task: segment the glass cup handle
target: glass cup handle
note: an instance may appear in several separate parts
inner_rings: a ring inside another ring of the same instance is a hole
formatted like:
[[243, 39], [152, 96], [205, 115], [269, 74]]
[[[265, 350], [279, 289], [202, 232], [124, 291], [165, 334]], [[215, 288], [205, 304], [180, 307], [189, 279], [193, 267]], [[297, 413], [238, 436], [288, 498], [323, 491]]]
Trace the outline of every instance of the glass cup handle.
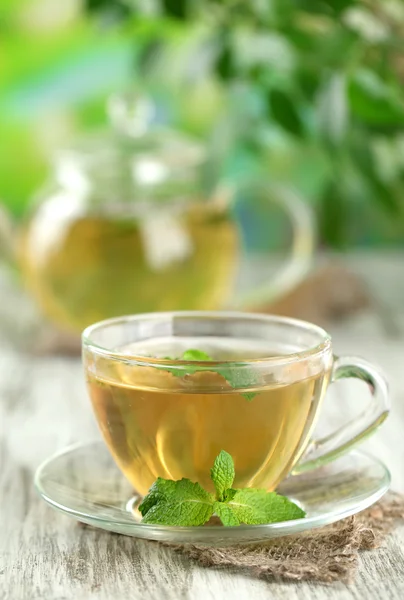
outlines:
[[305, 200], [290, 188], [282, 185], [272, 185], [261, 188], [270, 203], [277, 203], [285, 210], [289, 217], [292, 225], [292, 241], [290, 254], [286, 262], [272, 278], [268, 284], [241, 296], [237, 301], [236, 308], [251, 309], [257, 308], [282, 296], [295, 287], [307, 274], [312, 264], [312, 258], [316, 237], [316, 233], [313, 213]]
[[382, 374], [371, 364], [363, 359], [354, 357], [335, 358], [331, 379], [331, 383], [344, 378], [357, 378], [367, 383], [371, 394], [371, 401], [367, 408], [358, 416], [326, 437], [312, 440], [306, 451], [304, 460], [296, 465], [292, 471], [293, 474], [301, 473], [323, 465], [333, 460], [346, 452], [373, 433], [384, 421], [388, 415], [390, 406], [387, 382]]

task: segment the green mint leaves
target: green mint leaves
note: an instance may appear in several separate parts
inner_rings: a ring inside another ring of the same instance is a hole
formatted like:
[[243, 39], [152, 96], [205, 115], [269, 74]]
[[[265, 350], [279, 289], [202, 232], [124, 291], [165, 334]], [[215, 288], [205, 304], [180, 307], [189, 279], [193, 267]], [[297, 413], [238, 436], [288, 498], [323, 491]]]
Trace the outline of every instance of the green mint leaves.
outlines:
[[226, 490], [230, 489], [233, 483], [235, 476], [234, 462], [230, 454], [222, 450], [215, 460], [210, 472], [211, 478], [215, 487], [217, 500], [221, 502], [223, 501]]
[[195, 349], [189, 349], [184, 352], [182, 356], [182, 360], [191, 361], [211, 361], [212, 359], [208, 354], [202, 351]]
[[217, 515], [224, 526], [237, 526], [241, 524], [264, 524], [303, 518], [306, 512], [285, 497], [275, 493], [253, 488], [237, 489], [231, 488], [235, 475], [234, 463], [231, 455], [222, 450], [217, 457], [211, 470], [211, 478], [215, 487], [216, 495], [209, 493], [198, 484], [184, 478], [178, 481], [166, 480], [161, 478], [157, 479], [140, 505], [139, 510], [143, 517], [142, 522], [175, 526], [200, 526], [209, 521], [213, 514]]
[[[167, 356], [163, 358], [166, 360], [170, 360], [171, 361], [175, 360], [194, 361], [211, 361], [212, 359], [209, 355], [202, 351], [194, 349], [189, 349], [184, 352], [180, 358], [176, 359]], [[200, 370], [198, 367], [194, 367], [190, 365], [180, 370], [169, 366], [159, 367], [161, 369], [165, 370], [169, 372], [173, 375], [177, 377], [183, 377], [187, 375], [192, 375]]]
[[161, 524], [175, 526], [193, 525], [196, 526], [202, 525], [210, 519], [213, 513], [213, 506], [212, 495], [204, 490], [198, 483], [194, 483], [187, 479], [182, 479], [178, 481], [167, 480], [158, 478], [139, 507], [139, 509], [143, 517], [142, 522], [146, 523]]
[[[236, 389], [249, 387], [258, 383], [252, 371], [247, 371], [243, 369], [238, 370], [225, 365], [219, 366], [214, 365], [211, 370], [220, 374], [228, 382], [230, 386]], [[190, 361], [214, 361], [207, 353], [197, 349], [190, 349], [185, 351], [179, 360]], [[190, 365], [181, 370], [170, 367], [160, 367], [178, 377], [182, 377], [186, 375], [191, 375], [201, 370], [199, 367], [193, 367]], [[256, 395], [256, 392], [245, 392], [240, 394], [250, 402]], [[169, 357], [164, 357], [168, 360], [174, 360]]]
[[[303, 510], [285, 497], [279, 495], [274, 492], [269, 493], [264, 490], [249, 488], [236, 490], [234, 496], [226, 503], [215, 503], [214, 511], [219, 509], [222, 513], [219, 515], [224, 525], [257, 524], [270, 523], [302, 518], [306, 515]], [[223, 508], [227, 511], [223, 515]]]

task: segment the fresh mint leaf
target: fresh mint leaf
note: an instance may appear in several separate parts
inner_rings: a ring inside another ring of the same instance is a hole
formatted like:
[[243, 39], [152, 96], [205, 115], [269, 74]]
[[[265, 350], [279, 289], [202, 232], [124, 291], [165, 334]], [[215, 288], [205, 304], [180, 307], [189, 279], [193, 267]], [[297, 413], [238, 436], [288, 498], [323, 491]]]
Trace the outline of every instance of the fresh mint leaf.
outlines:
[[213, 359], [206, 353], [200, 350], [194, 349], [189, 349], [184, 352], [181, 358], [182, 360], [191, 361], [212, 361]]
[[159, 502], [164, 501], [168, 498], [172, 497], [176, 492], [176, 481], [164, 479], [159, 477], [154, 483], [138, 508], [142, 515], [145, 516], [148, 511], [156, 504]]
[[214, 512], [219, 518], [224, 526], [237, 526], [241, 524], [235, 513], [231, 507], [227, 503], [218, 501], [214, 503]]
[[213, 513], [214, 498], [197, 483], [193, 483], [188, 479], [182, 479], [178, 481], [172, 481], [159, 478], [152, 487], [150, 491], [138, 508], [143, 517], [142, 522], [146, 523], [161, 524], [173, 526], [200, 526], [207, 522], [211, 517]]
[[[243, 388], [247, 388], [255, 385], [259, 385], [259, 381], [255, 373], [251, 370], [246, 369], [241, 362], [238, 369], [236, 363], [231, 366], [212, 366], [211, 370], [220, 374], [229, 384], [233, 389]], [[185, 351], [179, 360], [192, 361], [214, 361], [206, 352], [196, 349], [190, 349]], [[194, 367], [190, 365], [179, 369], [168, 366], [158, 367], [171, 373], [177, 377], [182, 377], [186, 375], [191, 375], [201, 370], [198, 366]], [[257, 392], [244, 392], [240, 394], [249, 401], [253, 400]], [[163, 357], [167, 360], [177, 360], [169, 357]]]
[[234, 495], [238, 492], [236, 491], [238, 490], [230, 488], [226, 490], [224, 494], [224, 502], [228, 502], [233, 499]]
[[232, 485], [234, 480], [235, 474], [234, 462], [230, 454], [223, 450], [222, 450], [216, 458], [210, 472], [211, 478], [215, 487], [217, 499], [220, 501], [224, 500], [224, 494]]
[[301, 508], [287, 498], [278, 494], [260, 489], [247, 488], [243, 489], [235, 489], [231, 488], [235, 476], [233, 459], [227, 452], [221, 451], [215, 461], [211, 471], [211, 477], [214, 483], [217, 495], [216, 499], [198, 484], [186, 479], [175, 481], [158, 478], [140, 505], [139, 510], [143, 517], [142, 522], [175, 526], [200, 526], [207, 522], [215, 512], [225, 526], [237, 526], [241, 524], [264, 524], [303, 518], [306, 514]]
[[[303, 518], [306, 514], [303, 510], [287, 498], [273, 492], [269, 492], [259, 489], [248, 488], [237, 490], [232, 499], [225, 504], [233, 513], [232, 519], [237, 520], [241, 523], [250, 524], [265, 524]], [[231, 517], [227, 517], [229, 521]]]
[[[259, 385], [259, 381], [257, 375], [253, 370], [244, 368], [243, 363], [238, 364], [234, 363], [231, 367], [225, 365], [214, 369], [223, 376], [229, 384], [232, 387], [236, 389], [241, 388], [246, 388]], [[244, 392], [240, 394], [250, 402], [256, 395], [256, 392]]]
[[[171, 357], [164, 357], [165, 360], [169, 360], [200, 361], [212, 361], [212, 358], [206, 353], [202, 351], [195, 349], [189, 349], [184, 352], [182, 356], [178, 359], [174, 359]], [[171, 373], [177, 377], [183, 377], [186, 375], [191, 375], [201, 370], [198, 366], [194, 367], [191, 365], [187, 365], [186, 367], [176, 368], [168, 366], [158, 367], [167, 371]]]

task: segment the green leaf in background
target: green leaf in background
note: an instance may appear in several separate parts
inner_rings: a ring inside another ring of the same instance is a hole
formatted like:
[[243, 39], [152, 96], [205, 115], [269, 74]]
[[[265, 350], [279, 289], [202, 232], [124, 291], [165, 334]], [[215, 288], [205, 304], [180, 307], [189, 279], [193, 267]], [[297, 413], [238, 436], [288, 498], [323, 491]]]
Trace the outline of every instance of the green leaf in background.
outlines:
[[189, 3], [188, 0], [162, 0], [163, 10], [170, 16], [179, 19], [184, 20], [187, 18], [188, 14]]
[[[85, 4], [85, 9], [89, 11], [101, 11], [105, 14], [107, 14], [109, 18], [111, 23], [122, 20], [130, 16], [132, 11], [129, 3], [125, 0], [114, 0], [112, 3], [111, 0], [84, 0]], [[134, 1], [131, 5], [135, 6]]]
[[353, 114], [370, 125], [379, 125], [404, 126], [404, 98], [401, 93], [393, 85], [388, 85], [375, 73], [368, 70], [362, 70], [352, 77], [349, 83], [348, 90], [349, 103]]
[[380, 177], [375, 162], [375, 158], [371, 148], [366, 137], [357, 135], [355, 138], [351, 137], [351, 151], [354, 155], [353, 165], [356, 162], [364, 180], [362, 185], [365, 190], [367, 188], [369, 193], [372, 197], [375, 205], [386, 210], [393, 216], [398, 217], [403, 216], [404, 207], [401, 195], [398, 198], [396, 192], [391, 190]]
[[[0, 10], [2, 61], [0, 76], [0, 127], [4, 148], [0, 154], [0, 198], [15, 215], [22, 215], [29, 198], [43, 180], [55, 148], [87, 129], [103, 123], [101, 106], [107, 94], [130, 84], [140, 85], [151, 94], [159, 94], [174, 126], [212, 141], [212, 157], [220, 145], [220, 155], [236, 167], [232, 170], [236, 181], [243, 169], [295, 187], [312, 204], [319, 218], [321, 241], [328, 246], [379, 243], [403, 243], [404, 214], [401, 208], [404, 175], [399, 162], [399, 142], [389, 169], [384, 140], [398, 140], [404, 132], [403, 56], [404, 13], [402, 0], [379, 2], [359, 0], [281, 0], [241, 2], [210, 0], [158, 0], [151, 2], [131, 0], [92, 0], [52, 3], [52, 12], [38, 10], [41, 0], [2, 0]], [[351, 139], [357, 136], [378, 155], [364, 170]], [[271, 238], [271, 222], [264, 232], [247, 232], [246, 239], [255, 236], [258, 249]], [[222, 122], [231, 121], [231, 135], [223, 136]], [[24, 164], [24, 178], [19, 177]]]
[[339, 189], [336, 180], [329, 183], [324, 190], [320, 205], [319, 216], [319, 224], [320, 230], [323, 234], [330, 242], [332, 246], [339, 248], [343, 248], [346, 244], [347, 237], [345, 228], [346, 224], [345, 214], [347, 209], [346, 206], [346, 200]]
[[295, 105], [283, 91], [274, 89], [270, 92], [269, 99], [269, 103], [270, 111], [269, 118], [274, 120], [288, 132], [299, 137], [303, 136], [304, 130], [303, 125]]
[[316, 13], [321, 12], [331, 16], [334, 13], [338, 14], [350, 7], [354, 6], [360, 2], [360, 0], [300, 0], [298, 4], [302, 8], [308, 11], [312, 11]]

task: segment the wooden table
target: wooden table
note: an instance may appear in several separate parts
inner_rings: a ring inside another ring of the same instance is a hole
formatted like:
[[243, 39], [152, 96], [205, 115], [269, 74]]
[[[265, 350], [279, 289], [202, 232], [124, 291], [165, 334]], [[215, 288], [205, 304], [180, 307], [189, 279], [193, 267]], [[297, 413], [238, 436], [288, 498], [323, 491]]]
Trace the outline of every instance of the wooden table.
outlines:
[[[404, 596], [404, 528], [396, 529], [380, 550], [362, 554], [359, 573], [355, 584], [326, 586], [310, 583], [275, 584], [251, 579], [239, 573], [203, 569], [157, 544], [79, 527], [74, 521], [54, 511], [40, 500], [33, 488], [33, 473], [38, 464], [50, 454], [70, 443], [97, 435], [84, 386], [80, 360], [73, 358], [35, 356], [21, 353], [3, 339], [0, 344], [0, 599], [5, 600], [120, 600], [127, 597], [133, 600], [181, 599], [208, 600], [227, 598], [257, 600], [277, 598], [291, 600], [377, 599], [402, 600]], [[392, 472], [394, 489], [404, 492], [404, 254], [384, 257], [350, 257], [349, 263], [366, 276], [380, 302], [378, 311], [369, 311], [343, 324], [330, 326], [337, 352], [362, 355], [382, 366], [391, 384], [392, 414], [384, 426], [366, 446], [373, 453], [385, 461]], [[2, 306], [8, 305], [10, 314], [16, 306], [4, 284], [0, 288]], [[357, 398], [356, 389], [343, 395], [344, 406], [356, 410]], [[329, 415], [333, 412], [332, 402], [328, 402]], [[338, 414], [344, 413], [339, 403]]]

